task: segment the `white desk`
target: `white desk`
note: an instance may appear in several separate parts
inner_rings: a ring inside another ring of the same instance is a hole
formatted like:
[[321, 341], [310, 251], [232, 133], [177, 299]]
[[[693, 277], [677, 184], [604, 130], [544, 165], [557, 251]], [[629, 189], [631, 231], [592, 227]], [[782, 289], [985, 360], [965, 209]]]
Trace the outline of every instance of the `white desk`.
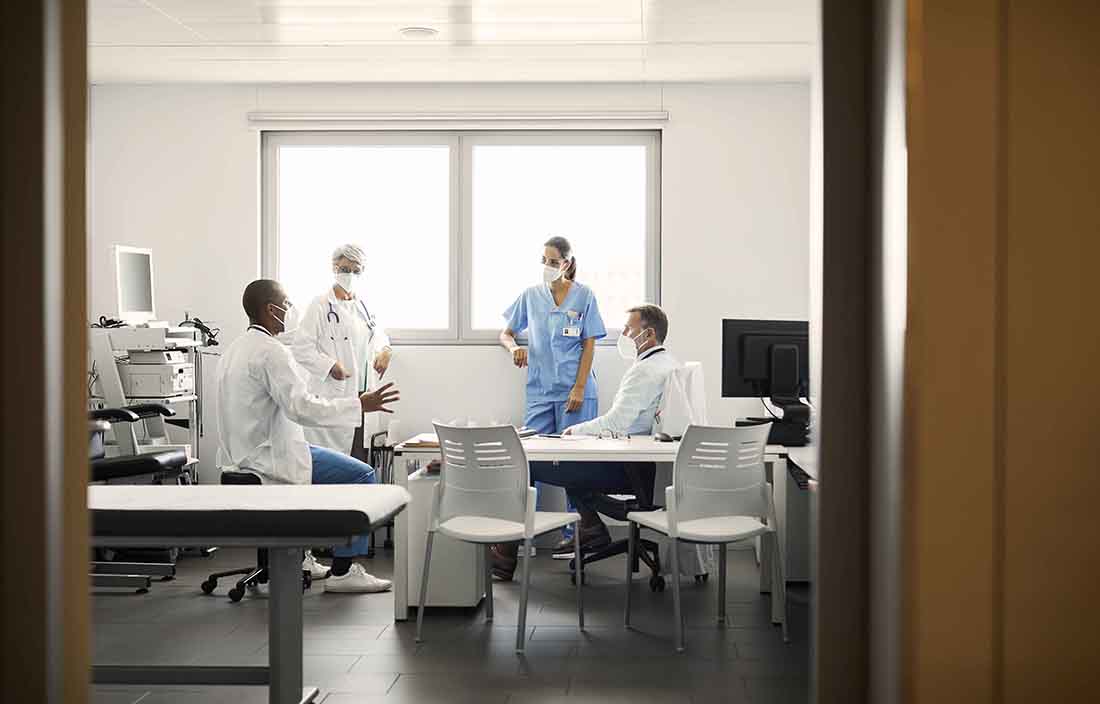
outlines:
[[[528, 461], [591, 462], [642, 462], [673, 463], [679, 448], [679, 442], [663, 443], [646, 436], [614, 440], [593, 438], [565, 439], [533, 437], [523, 441]], [[423, 544], [424, 538], [417, 534], [416, 539], [410, 533], [410, 515], [418, 512], [416, 493], [408, 510], [396, 516], [394, 530], [394, 585], [395, 621], [407, 620], [410, 598], [415, 601], [417, 595], [409, 592], [418, 582], [410, 578], [419, 575], [419, 568], [410, 565], [411, 549]], [[402, 444], [395, 448], [394, 483], [408, 489], [410, 475], [418, 469], [418, 463], [427, 462], [440, 456], [439, 448], [407, 447]], [[786, 472], [785, 461], [786, 448], [768, 445], [767, 462], [783, 462], [782, 472]], [[478, 572], [476, 562], [470, 566], [471, 579], [475, 579]], [[401, 460], [405, 461], [405, 472], [397, 468]], [[438, 552], [438, 544], [432, 551]]]

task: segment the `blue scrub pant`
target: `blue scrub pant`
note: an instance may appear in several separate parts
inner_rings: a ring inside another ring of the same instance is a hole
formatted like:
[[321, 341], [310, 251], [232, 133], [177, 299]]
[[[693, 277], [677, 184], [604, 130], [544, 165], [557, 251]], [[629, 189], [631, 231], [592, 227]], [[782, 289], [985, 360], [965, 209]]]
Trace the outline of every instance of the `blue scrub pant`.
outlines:
[[[312, 483], [317, 484], [373, 484], [377, 482], [374, 469], [369, 465], [348, 455], [325, 448], [309, 445], [312, 461]], [[333, 557], [348, 558], [369, 554], [369, 535], [360, 535], [353, 539], [349, 545], [333, 546]]]
[[[524, 425], [537, 431], [541, 434], [559, 434], [570, 426], [593, 419], [598, 415], [598, 399], [585, 399], [580, 408], [572, 412], [566, 412], [566, 401], [537, 402], [528, 404]], [[562, 529], [562, 538], [567, 540], [572, 538], [573, 528], [571, 523]], [[572, 498], [567, 495], [567, 509], [571, 511], [575, 510]], [[537, 491], [541, 482], [535, 481]]]

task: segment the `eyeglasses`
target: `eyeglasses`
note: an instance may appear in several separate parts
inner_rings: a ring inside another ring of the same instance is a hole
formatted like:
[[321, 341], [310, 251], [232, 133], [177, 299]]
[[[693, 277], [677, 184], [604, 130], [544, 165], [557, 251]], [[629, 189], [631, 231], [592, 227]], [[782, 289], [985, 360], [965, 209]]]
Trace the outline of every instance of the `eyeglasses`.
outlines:
[[543, 256], [540, 261], [543, 265], [555, 268], [560, 268], [564, 260], [560, 259], [554, 259]]
[[362, 267], [355, 267], [341, 266], [337, 268], [337, 273], [348, 274], [360, 275], [362, 272]]

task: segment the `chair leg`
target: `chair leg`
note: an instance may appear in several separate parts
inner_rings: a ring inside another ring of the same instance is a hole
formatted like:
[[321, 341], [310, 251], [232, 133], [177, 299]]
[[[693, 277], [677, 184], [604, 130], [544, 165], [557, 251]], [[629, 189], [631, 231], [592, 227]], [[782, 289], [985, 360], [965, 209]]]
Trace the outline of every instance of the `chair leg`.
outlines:
[[673, 591], [674, 618], [675, 647], [677, 652], [683, 652], [685, 648], [681, 604], [679, 559], [678, 552], [679, 544], [677, 539], [672, 539], [671, 562], [671, 575]]
[[426, 610], [426, 606], [429, 577], [429, 572], [433, 541], [434, 535], [434, 531], [429, 531], [427, 535], [425, 558], [423, 568], [417, 612], [416, 643], [422, 642], [422, 626], [424, 613]]
[[718, 622], [719, 626], [724, 626], [728, 625], [726, 609], [726, 583], [727, 561], [727, 544], [723, 543], [718, 546], [719, 550], [719, 587]]
[[626, 571], [625, 586], [626, 590], [625, 601], [624, 626], [630, 629], [632, 580], [633, 568], [636, 559], [637, 543], [637, 524], [630, 523], [628, 530], [628, 554], [626, 564]]
[[584, 618], [583, 593], [584, 571], [584, 559], [582, 554], [580, 537], [581, 533], [581, 527], [579, 521], [574, 524], [574, 542], [575, 546], [574, 563], [574, 573], [576, 584], [578, 615], [579, 630], [583, 631], [585, 627]]
[[773, 561], [775, 566], [774, 573], [772, 596], [773, 608], [773, 622], [777, 613], [781, 624], [783, 641], [789, 644], [788, 622], [787, 615], [785, 567], [778, 532], [775, 532], [774, 539]]
[[[523, 653], [525, 648], [526, 624], [530, 571], [530, 566], [531, 560], [525, 557], [522, 561], [522, 577], [521, 596], [517, 632], [516, 653]], [[524, 556], [529, 555], [532, 544], [532, 540], [529, 538], [524, 540], [523, 544]]]
[[487, 544], [484, 547], [484, 559], [485, 567], [484, 572], [486, 596], [485, 594], [486, 604], [486, 622], [492, 622], [494, 618], [494, 608], [493, 587], [491, 545]]

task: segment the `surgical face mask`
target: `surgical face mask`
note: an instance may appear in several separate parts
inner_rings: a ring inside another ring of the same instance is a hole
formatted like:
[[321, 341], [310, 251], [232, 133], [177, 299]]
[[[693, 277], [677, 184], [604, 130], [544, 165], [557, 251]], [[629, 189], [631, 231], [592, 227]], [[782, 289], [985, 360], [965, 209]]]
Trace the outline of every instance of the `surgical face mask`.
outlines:
[[282, 324], [283, 330], [276, 334], [278, 338], [288, 340], [296, 331], [298, 327], [298, 316], [297, 309], [291, 305], [286, 308], [273, 304], [269, 304], [283, 313], [283, 317], [275, 316], [277, 321]]
[[632, 361], [636, 359], [638, 354], [638, 350], [637, 341], [644, 336], [644, 330], [635, 336], [631, 336], [627, 333], [621, 334], [617, 341], [617, 349], [620, 356], [625, 360]]
[[351, 273], [340, 272], [335, 274], [335, 282], [349, 294], [353, 293], [359, 275]]
[[559, 279], [563, 275], [563, 271], [559, 268], [543, 265], [543, 270], [542, 274], [544, 283], [550, 284]]

